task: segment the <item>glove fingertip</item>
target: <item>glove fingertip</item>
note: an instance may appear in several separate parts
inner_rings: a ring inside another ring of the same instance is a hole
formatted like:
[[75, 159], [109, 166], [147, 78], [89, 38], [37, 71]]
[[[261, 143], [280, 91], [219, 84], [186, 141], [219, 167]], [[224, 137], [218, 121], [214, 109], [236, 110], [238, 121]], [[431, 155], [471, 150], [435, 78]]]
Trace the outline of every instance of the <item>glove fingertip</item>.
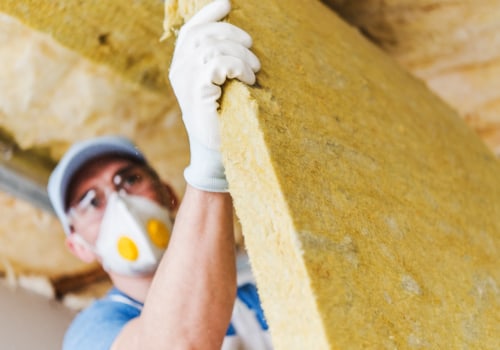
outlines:
[[254, 55], [254, 58], [256, 59], [251, 59], [249, 63], [254, 73], [260, 71], [261, 67], [261, 63], [259, 59]]
[[255, 83], [256, 79], [255, 74], [254, 75], [253, 72], [250, 74], [245, 74], [245, 75], [238, 78], [241, 81], [248, 85], [252, 85]]

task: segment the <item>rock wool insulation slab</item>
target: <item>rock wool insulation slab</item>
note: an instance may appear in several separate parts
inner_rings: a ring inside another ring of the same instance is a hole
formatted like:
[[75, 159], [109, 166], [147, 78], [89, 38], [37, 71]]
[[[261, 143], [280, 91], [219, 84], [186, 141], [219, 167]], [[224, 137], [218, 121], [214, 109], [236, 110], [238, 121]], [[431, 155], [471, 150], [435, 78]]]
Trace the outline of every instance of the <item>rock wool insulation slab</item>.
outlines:
[[493, 151], [500, 157], [500, 34], [500, 0], [464, 0], [452, 1], [430, 0], [409, 0], [387, 1], [372, 0], [358, 1], [324, 0], [346, 20], [362, 30], [365, 35], [375, 42], [411, 72], [426, 81], [428, 87], [456, 109], [469, 126], [473, 128]]
[[[227, 19], [248, 31], [254, 37], [254, 49], [263, 62], [257, 85], [249, 88], [235, 81], [225, 87], [222, 104], [223, 153], [230, 189], [243, 229], [275, 347], [283, 349], [499, 349], [500, 342], [500, 163], [455, 112], [428, 90], [425, 85], [411, 76], [319, 2], [302, 0], [253, 2], [232, 0], [233, 10]], [[194, 1], [167, 2], [167, 18], [175, 19], [175, 15], [201, 4]]]
[[165, 59], [171, 54], [160, 49], [158, 42], [160, 37], [163, 9], [161, 1], [149, 0], [126, 2], [114, 0], [110, 1], [89, 0], [81, 1], [54, 0], [50, 1], [36, 0], [1, 0], [0, 5], [0, 11], [20, 20], [38, 31], [47, 33], [65, 46], [96, 62], [107, 65], [131, 81], [136, 82], [153, 90], [167, 91], [167, 77], [168, 65], [164, 64]]

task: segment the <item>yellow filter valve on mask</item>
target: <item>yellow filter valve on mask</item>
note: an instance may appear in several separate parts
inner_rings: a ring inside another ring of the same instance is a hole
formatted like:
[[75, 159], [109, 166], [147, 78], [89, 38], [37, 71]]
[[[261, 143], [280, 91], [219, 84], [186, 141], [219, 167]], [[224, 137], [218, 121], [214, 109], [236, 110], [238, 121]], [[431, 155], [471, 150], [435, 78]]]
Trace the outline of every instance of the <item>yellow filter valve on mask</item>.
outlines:
[[127, 260], [132, 261], [138, 260], [137, 259], [139, 254], [138, 249], [136, 245], [133, 241], [133, 240], [128, 237], [124, 236], [123, 236], [121, 237], [120, 237], [117, 243], [117, 248], [120, 255], [122, 257]]
[[164, 223], [160, 221], [155, 219], [150, 219], [147, 224], [147, 231], [152, 242], [158, 247], [162, 249], [166, 248], [168, 244], [170, 237], [170, 231], [168, 227]]

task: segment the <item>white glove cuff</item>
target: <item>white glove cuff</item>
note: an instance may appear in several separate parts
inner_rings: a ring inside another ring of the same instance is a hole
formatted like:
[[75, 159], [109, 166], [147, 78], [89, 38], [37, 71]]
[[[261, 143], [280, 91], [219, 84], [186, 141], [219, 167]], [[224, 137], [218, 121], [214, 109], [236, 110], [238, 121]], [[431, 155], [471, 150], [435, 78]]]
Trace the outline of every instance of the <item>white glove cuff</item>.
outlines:
[[190, 141], [190, 151], [191, 155], [190, 164], [184, 171], [185, 180], [193, 187], [208, 192], [228, 192], [228, 187], [221, 155], [219, 151], [205, 147], [194, 139]]

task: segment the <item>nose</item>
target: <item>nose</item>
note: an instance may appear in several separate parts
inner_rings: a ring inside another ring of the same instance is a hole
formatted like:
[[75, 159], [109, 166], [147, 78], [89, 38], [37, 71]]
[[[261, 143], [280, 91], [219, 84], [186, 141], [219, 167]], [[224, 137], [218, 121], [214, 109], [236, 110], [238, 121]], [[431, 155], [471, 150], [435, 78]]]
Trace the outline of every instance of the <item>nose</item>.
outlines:
[[104, 209], [106, 208], [110, 200], [110, 197], [115, 197], [115, 200], [122, 201], [123, 201], [123, 196], [127, 194], [126, 190], [122, 188], [108, 186], [101, 189], [102, 191], [102, 204], [101, 208]]

